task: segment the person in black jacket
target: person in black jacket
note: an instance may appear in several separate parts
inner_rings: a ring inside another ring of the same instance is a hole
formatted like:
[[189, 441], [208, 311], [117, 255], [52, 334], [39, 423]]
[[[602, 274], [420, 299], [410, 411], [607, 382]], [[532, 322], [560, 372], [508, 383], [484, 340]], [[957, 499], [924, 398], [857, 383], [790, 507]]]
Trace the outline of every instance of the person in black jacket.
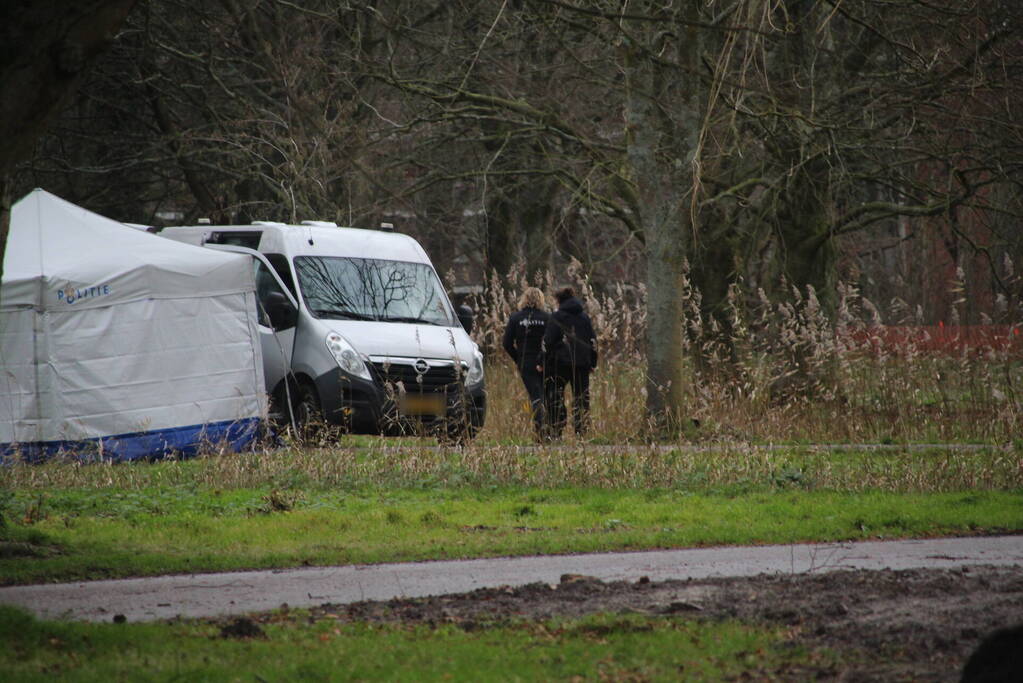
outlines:
[[527, 287], [519, 301], [520, 310], [511, 315], [506, 326], [502, 343], [503, 347], [516, 364], [529, 398], [536, 435], [538, 439], [543, 439], [546, 433], [545, 422], [547, 412], [544, 405], [544, 390], [542, 344], [546, 326], [550, 316], [544, 309], [544, 293], [536, 287]]
[[551, 316], [543, 340], [545, 358], [548, 371], [545, 401], [547, 405], [551, 438], [560, 438], [568, 419], [564, 393], [567, 385], [571, 385], [573, 398], [573, 426], [577, 436], [583, 436], [588, 431], [590, 400], [589, 380], [591, 372], [597, 367], [596, 337], [591, 321], [571, 287], [565, 287], [554, 294], [560, 306]]

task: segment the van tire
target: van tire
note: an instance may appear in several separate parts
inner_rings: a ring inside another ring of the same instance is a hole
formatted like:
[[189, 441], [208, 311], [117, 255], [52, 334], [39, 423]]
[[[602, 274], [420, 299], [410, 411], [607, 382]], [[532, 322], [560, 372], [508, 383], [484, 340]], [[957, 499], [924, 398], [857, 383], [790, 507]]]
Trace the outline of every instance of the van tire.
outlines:
[[321, 404], [315, 386], [308, 382], [300, 382], [296, 391], [294, 409], [295, 424], [298, 431], [297, 437], [302, 441], [308, 441], [317, 437], [324, 427], [324, 419]]

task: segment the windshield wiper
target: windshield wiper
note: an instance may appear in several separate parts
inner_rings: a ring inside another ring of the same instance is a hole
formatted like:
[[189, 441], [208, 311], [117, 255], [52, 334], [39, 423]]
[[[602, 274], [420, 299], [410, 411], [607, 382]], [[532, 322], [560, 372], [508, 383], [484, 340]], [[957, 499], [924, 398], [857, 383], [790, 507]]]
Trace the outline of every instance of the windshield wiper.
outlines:
[[377, 319], [372, 316], [367, 315], [346, 309], [338, 308], [311, 308], [312, 312], [318, 316], [355, 320], [373, 321]]
[[444, 323], [415, 316], [388, 316], [380, 318], [380, 320], [386, 322], [395, 322], [414, 323], [434, 325], [443, 326]]

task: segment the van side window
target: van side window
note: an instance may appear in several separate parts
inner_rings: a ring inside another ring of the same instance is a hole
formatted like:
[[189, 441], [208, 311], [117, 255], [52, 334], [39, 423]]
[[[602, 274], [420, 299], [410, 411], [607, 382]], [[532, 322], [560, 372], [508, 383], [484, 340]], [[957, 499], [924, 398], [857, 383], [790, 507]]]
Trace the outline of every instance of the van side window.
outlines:
[[293, 297], [297, 300], [298, 298], [287, 256], [283, 254], [263, 254], [267, 260], [271, 264], [283, 283], [288, 287]]
[[265, 303], [269, 294], [273, 292], [280, 292], [283, 296], [283, 291], [273, 275], [263, 262], [257, 259], [253, 259], [255, 266], [255, 272], [256, 292], [259, 303], [258, 318], [260, 326], [272, 327], [271, 322], [267, 314]]
[[262, 233], [261, 231], [215, 231], [210, 234], [206, 241], [211, 244], [230, 245], [240, 246], [256, 250], [260, 242]]

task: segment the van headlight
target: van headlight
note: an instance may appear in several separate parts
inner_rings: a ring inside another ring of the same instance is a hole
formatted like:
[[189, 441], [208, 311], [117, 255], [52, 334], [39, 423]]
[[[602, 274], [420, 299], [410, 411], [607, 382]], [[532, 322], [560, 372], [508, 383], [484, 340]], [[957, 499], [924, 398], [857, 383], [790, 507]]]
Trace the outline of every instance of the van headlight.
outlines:
[[335, 332], [329, 332], [325, 339], [327, 348], [336, 361], [340, 369], [347, 373], [371, 381], [371, 375], [365, 363], [353, 346], [342, 336]]
[[482, 353], [476, 350], [465, 379], [466, 386], [474, 386], [481, 383], [484, 379], [483, 358]]

